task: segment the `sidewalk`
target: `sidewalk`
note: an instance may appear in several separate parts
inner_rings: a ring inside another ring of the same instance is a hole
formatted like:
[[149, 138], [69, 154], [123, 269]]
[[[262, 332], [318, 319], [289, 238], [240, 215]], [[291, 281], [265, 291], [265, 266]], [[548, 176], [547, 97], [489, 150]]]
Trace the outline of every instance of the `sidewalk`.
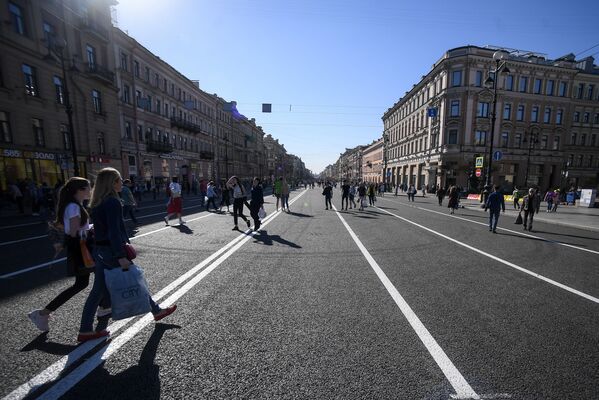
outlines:
[[[539, 213], [534, 216], [534, 220], [557, 225], [582, 229], [599, 232], [599, 208], [586, 208], [575, 206], [570, 206], [560, 205], [555, 213], [546, 213], [546, 202], [542, 202]], [[465, 208], [485, 212], [481, 207], [482, 203], [477, 200], [473, 200], [461, 199], [460, 204], [464, 206]], [[506, 207], [505, 218], [511, 218], [515, 220], [519, 210], [514, 210], [512, 204], [506, 202]]]

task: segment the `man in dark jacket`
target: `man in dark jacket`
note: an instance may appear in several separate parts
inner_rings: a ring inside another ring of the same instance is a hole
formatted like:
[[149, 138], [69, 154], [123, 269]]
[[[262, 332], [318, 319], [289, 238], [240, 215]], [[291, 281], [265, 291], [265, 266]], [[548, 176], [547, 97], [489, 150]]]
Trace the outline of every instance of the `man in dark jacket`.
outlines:
[[532, 229], [534, 214], [539, 212], [540, 204], [540, 198], [539, 196], [534, 188], [530, 188], [527, 195], [523, 197], [521, 209], [524, 211], [523, 226], [524, 230], [532, 231]]
[[254, 231], [258, 231], [261, 225], [261, 222], [259, 216], [259, 210], [263, 205], [264, 201], [263, 194], [263, 190], [258, 177], [255, 177], [252, 184], [251, 195], [251, 202], [249, 206], [250, 214], [253, 219], [254, 223]]
[[496, 234], [496, 229], [499, 217], [501, 211], [505, 212], [505, 206], [503, 194], [499, 190], [499, 186], [495, 186], [493, 191], [488, 197], [486, 201], [484, 209], [489, 211], [489, 230]]

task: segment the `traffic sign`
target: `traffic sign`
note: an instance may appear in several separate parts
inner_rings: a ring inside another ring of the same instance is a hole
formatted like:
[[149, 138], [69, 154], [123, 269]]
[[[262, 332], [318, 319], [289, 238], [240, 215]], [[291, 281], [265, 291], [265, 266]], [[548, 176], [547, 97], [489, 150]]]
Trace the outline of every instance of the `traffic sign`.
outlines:
[[484, 157], [476, 157], [475, 166], [475, 168], [483, 168], [484, 162]]
[[389, 178], [392, 174], [392, 172], [391, 171], [387, 171], [387, 175]]
[[482, 172], [480, 168], [477, 168], [475, 172], [476, 177], [480, 177], [482, 174]]
[[498, 150], [493, 153], [493, 159], [494, 161], [498, 161], [501, 160], [502, 156], [502, 152]]

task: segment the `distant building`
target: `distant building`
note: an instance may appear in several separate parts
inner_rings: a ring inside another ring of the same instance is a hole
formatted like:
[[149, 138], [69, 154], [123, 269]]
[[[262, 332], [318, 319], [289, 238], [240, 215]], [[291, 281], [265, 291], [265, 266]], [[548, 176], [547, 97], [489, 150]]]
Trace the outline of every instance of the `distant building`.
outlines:
[[362, 177], [364, 182], [378, 183], [383, 182], [383, 146], [384, 144], [382, 139], [374, 141], [371, 145], [365, 147], [362, 152]]
[[501, 160], [493, 162], [492, 181], [508, 189], [514, 187], [537, 186], [542, 189], [574, 186], [597, 187], [599, 180], [599, 71], [592, 56], [577, 62], [572, 54], [555, 60], [549, 60], [543, 54], [491, 47], [466, 46], [449, 50], [420, 81], [383, 115], [384, 131], [389, 137], [387, 154], [392, 183], [410, 183], [419, 186], [448, 185], [453, 184], [474, 189], [479, 188], [484, 180], [485, 167], [481, 171], [480, 179], [476, 177], [474, 161], [477, 156], [483, 156], [487, 164], [490, 139], [493, 92], [484, 84], [496, 65], [492, 57], [494, 52], [502, 50], [509, 54], [505, 62], [510, 72], [497, 77], [497, 97], [494, 148], [502, 153]]

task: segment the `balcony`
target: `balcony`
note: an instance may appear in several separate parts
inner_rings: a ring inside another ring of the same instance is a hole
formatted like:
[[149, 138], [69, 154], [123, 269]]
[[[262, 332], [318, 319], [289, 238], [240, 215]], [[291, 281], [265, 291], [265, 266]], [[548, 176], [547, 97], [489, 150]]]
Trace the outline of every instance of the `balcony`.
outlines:
[[202, 151], [198, 154], [200, 155], [200, 159], [206, 160], [210, 160], [214, 159], [214, 152], [210, 151]]
[[159, 153], [171, 153], [173, 150], [173, 146], [169, 143], [151, 140], [148, 140], [146, 143], [147, 152], [148, 151]]
[[207, 135], [207, 133], [202, 130], [200, 125], [195, 124], [185, 120], [181, 118], [173, 117], [172, 116], [170, 120], [171, 124], [171, 127], [176, 127], [195, 133], [203, 133]]
[[114, 84], [114, 73], [105, 67], [96, 63], [92, 64], [87, 64], [86, 68], [86, 72], [94, 77], [107, 83]]
[[79, 27], [82, 31], [90, 33], [107, 42], [109, 41], [109, 30], [101, 25], [91, 17], [87, 16], [82, 18], [80, 22]]

